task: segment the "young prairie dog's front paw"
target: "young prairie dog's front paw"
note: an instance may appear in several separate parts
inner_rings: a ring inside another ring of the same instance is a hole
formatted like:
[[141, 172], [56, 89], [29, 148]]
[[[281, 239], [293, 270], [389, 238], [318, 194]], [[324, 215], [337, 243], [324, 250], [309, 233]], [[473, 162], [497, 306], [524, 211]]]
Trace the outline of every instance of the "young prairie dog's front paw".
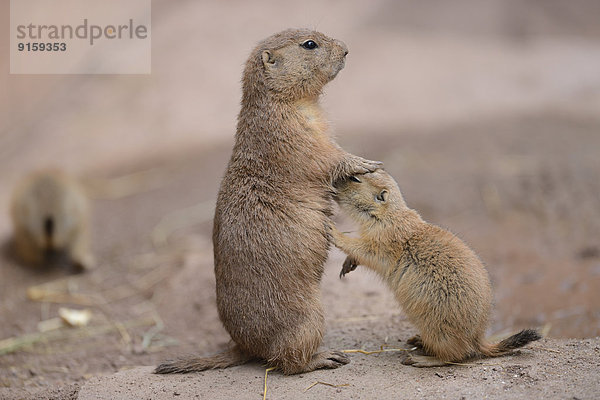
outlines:
[[358, 261], [354, 258], [348, 255], [344, 262], [342, 268], [340, 272], [340, 278], [344, 277], [346, 274], [356, 269], [358, 265]]
[[344, 234], [341, 232], [339, 230], [333, 222], [331, 221], [330, 225], [329, 225], [332, 238], [332, 243], [337, 247], [339, 247], [342, 240], [343, 240]]

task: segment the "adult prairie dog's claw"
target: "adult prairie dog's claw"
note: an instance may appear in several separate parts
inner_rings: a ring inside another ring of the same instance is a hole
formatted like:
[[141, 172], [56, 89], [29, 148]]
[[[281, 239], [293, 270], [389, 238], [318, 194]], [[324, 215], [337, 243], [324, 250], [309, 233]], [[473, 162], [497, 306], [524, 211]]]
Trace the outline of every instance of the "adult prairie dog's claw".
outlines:
[[367, 160], [359, 157], [358, 160], [357, 170], [356, 174], [363, 174], [373, 172], [383, 167], [383, 162], [377, 161]]

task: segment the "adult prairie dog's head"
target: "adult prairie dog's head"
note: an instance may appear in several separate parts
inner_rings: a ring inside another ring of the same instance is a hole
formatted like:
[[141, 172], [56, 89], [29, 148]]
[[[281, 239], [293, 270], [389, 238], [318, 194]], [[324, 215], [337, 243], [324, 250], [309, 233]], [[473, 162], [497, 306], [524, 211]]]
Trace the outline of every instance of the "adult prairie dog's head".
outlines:
[[252, 101], [252, 97], [262, 92], [270, 94], [272, 98], [285, 101], [293, 101], [318, 96], [321, 92], [324, 85], [333, 79], [345, 64], [345, 58], [348, 53], [347, 47], [343, 42], [329, 37], [319, 32], [306, 29], [289, 29], [276, 34], [260, 42], [251, 55], [246, 65], [244, 73], [244, 96], [247, 101]]
[[355, 219], [362, 222], [372, 222], [385, 219], [388, 214], [394, 210], [405, 208], [406, 205], [396, 182], [388, 173], [380, 169], [372, 173], [353, 176], [336, 184], [336, 199], [340, 206]]

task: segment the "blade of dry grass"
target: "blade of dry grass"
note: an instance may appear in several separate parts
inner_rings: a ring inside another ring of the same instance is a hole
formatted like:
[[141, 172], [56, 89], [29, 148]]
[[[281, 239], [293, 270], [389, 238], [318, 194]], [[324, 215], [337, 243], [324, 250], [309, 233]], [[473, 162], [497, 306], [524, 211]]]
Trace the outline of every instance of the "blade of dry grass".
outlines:
[[[78, 328], [68, 328], [55, 330], [44, 332], [29, 333], [18, 336], [0, 340], [0, 355], [8, 354], [19, 350], [25, 347], [33, 345], [42, 341], [46, 343], [62, 340], [71, 340], [80, 338], [96, 336], [115, 331], [119, 331], [119, 327], [112, 323], [102, 325]], [[120, 327], [129, 328], [154, 324], [155, 322], [154, 318], [141, 318], [122, 322]]]
[[316, 381], [305, 389], [303, 392], [303, 393], [307, 391], [315, 386], [319, 384], [336, 388], [345, 387], [347, 387], [351, 385], [347, 383], [341, 384], [333, 384], [321, 381]]
[[267, 382], [268, 372], [272, 371], [277, 368], [275, 367], [270, 367], [265, 370], [264, 384], [263, 399], [264, 400], [266, 400], [267, 390]]
[[359, 353], [367, 355], [383, 353], [384, 352], [392, 352], [407, 351], [411, 351], [416, 349], [416, 347], [414, 348], [409, 349], [397, 348], [384, 348], [382, 345], [379, 350], [369, 351], [361, 349], [352, 349], [342, 350], [343, 353]]

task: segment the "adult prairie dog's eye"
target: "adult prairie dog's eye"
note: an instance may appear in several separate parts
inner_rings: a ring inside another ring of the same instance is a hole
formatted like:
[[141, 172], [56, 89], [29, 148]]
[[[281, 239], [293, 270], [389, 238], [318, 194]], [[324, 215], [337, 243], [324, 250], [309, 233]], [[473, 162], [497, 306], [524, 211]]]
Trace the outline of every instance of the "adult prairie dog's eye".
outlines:
[[349, 179], [354, 182], [361, 183], [360, 179], [359, 179], [355, 176], [350, 176], [350, 178]]
[[300, 45], [303, 47], [310, 50], [314, 49], [318, 47], [317, 43], [312, 40], [308, 40], [304, 42]]

